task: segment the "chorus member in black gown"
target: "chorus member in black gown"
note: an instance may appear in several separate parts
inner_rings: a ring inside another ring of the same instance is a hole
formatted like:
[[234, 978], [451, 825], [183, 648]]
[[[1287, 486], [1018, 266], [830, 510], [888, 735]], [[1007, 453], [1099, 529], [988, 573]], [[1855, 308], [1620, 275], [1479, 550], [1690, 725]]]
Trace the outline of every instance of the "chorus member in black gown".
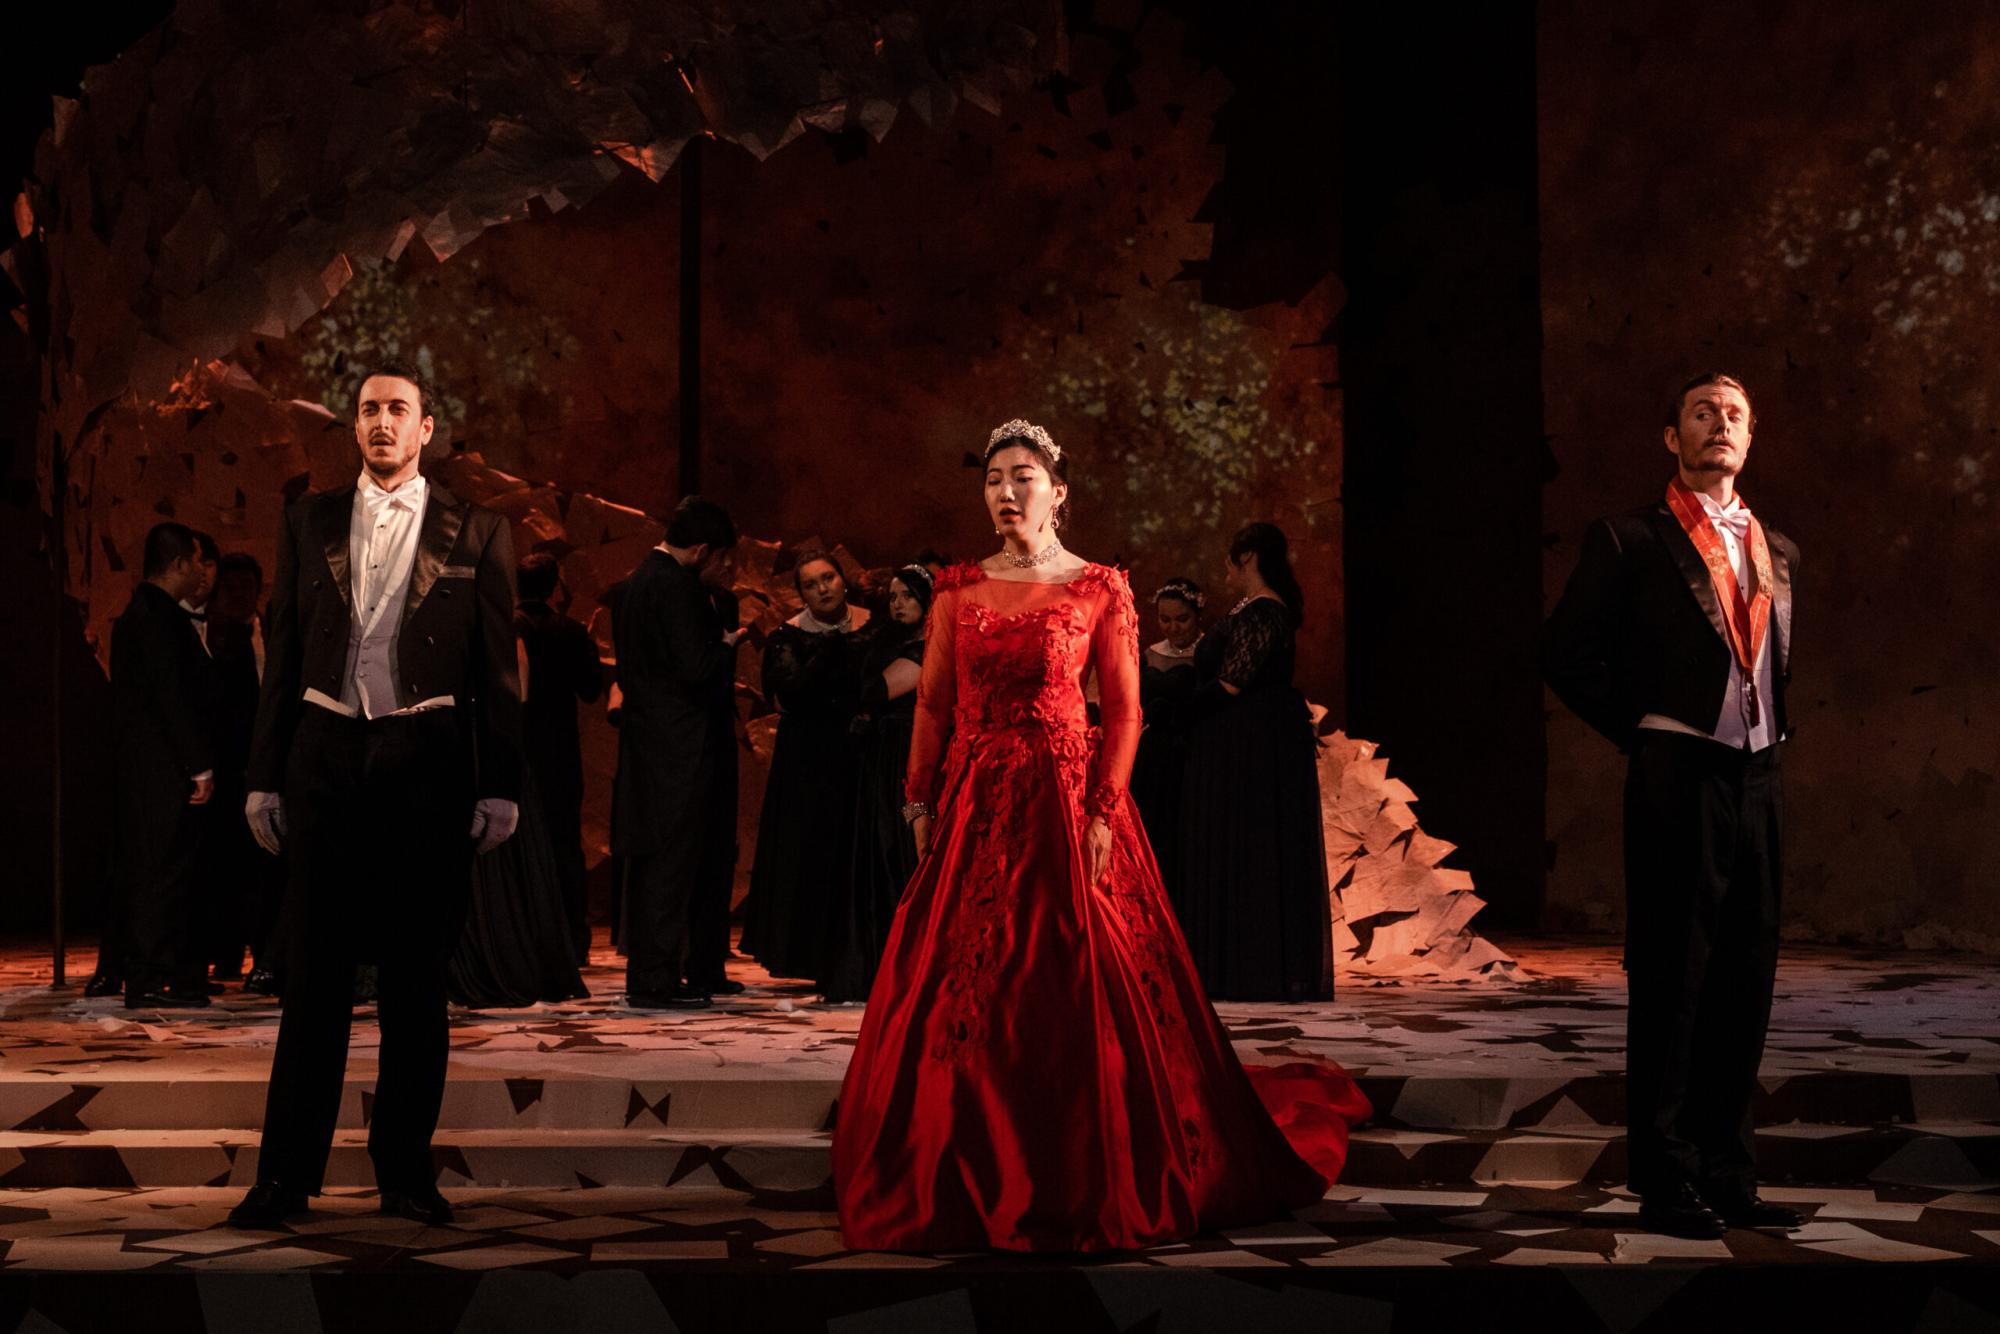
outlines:
[[1144, 723], [1135, 758], [1130, 788], [1158, 863], [1165, 890], [1178, 915], [1183, 915], [1180, 857], [1181, 824], [1180, 813], [1190, 711], [1198, 682], [1194, 658], [1202, 638], [1201, 616], [1206, 598], [1196, 581], [1183, 577], [1170, 580], [1153, 595], [1154, 613], [1162, 638], [1143, 650], [1140, 667], [1140, 694]]
[[213, 892], [207, 926], [207, 960], [218, 983], [240, 979], [245, 948], [257, 941], [260, 922], [276, 910], [272, 900], [282, 895], [282, 867], [259, 849], [245, 821], [237, 817], [246, 799], [245, 779], [261, 687], [262, 639], [257, 613], [262, 594], [262, 570], [254, 558], [242, 553], [231, 553], [220, 558], [213, 597], [206, 604], [206, 637], [216, 682], [218, 759], [216, 817], [212, 830], [209, 863], [213, 869]]
[[290, 947], [255, 1186], [230, 1217], [240, 1226], [271, 1227], [300, 1210], [320, 1188], [340, 1105], [358, 964], [376, 965], [380, 1046], [368, 1145], [385, 1211], [432, 1225], [450, 1222], [451, 1209], [436, 1188], [431, 1145], [445, 1084], [449, 1048], [444, 968], [461, 934], [470, 882], [470, 857], [503, 843], [517, 825], [521, 761], [511, 533], [504, 517], [466, 502], [421, 474], [418, 462], [435, 428], [432, 394], [414, 365], [378, 364], [357, 392], [355, 432], [363, 469], [356, 485], [306, 497], [286, 510], [278, 541], [265, 673], [248, 774], [247, 814], [261, 845], [290, 856]]
[[1591, 525], [1577, 566], [1545, 629], [1544, 668], [1550, 687], [1574, 712], [1629, 756], [1624, 799], [1628, 1011], [1627, 1084], [1630, 1186], [1641, 1199], [1641, 1223], [1672, 1235], [1713, 1239], [1729, 1227], [1797, 1227], [1799, 1212], [1757, 1195], [1752, 1106], [1772, 1001], [1778, 948], [1783, 800], [1780, 757], [1787, 731], [1796, 545], [1753, 516], [1734, 485], [1751, 443], [1755, 415], [1741, 382], [1713, 371], [1690, 380], [1668, 404], [1663, 440], [1678, 464], [1663, 499]]
[[[446, 993], [452, 1003], [474, 1009], [512, 1008], [588, 997], [574, 952], [559, 863], [547, 823], [534, 768], [524, 768], [519, 824], [514, 836], [496, 848], [473, 858], [466, 923], [446, 970]], [[531, 665], [527, 690], [533, 690]]]
[[551, 553], [535, 552], [524, 558], [517, 573], [518, 602], [513, 623], [528, 665], [523, 708], [524, 753], [539, 794], [543, 824], [558, 873], [574, 964], [586, 961], [590, 939], [581, 819], [584, 791], [578, 704], [595, 702], [603, 691], [603, 670], [596, 644], [586, 627], [554, 606], [561, 583], [559, 564]]
[[1332, 998], [1333, 990], [1331, 918], [1317, 768], [1317, 741], [1303, 694], [1293, 685], [1296, 634], [1304, 606], [1283, 532], [1269, 523], [1250, 523], [1232, 538], [1226, 570], [1229, 587], [1240, 599], [1227, 618], [1199, 645], [1195, 661], [1203, 683], [1188, 741], [1182, 811], [1184, 927], [1194, 959], [1212, 996], [1237, 1000], [1307, 1001]]
[[145, 540], [142, 581], [112, 629], [110, 685], [116, 737], [114, 897], [106, 926], [106, 945], [88, 993], [109, 995], [122, 984], [127, 1008], [208, 1006], [206, 986], [190, 976], [188, 962], [196, 955], [197, 890], [208, 811], [216, 786], [213, 673], [192, 621], [179, 603], [202, 583], [194, 533], [176, 522], [152, 527]]
[[847, 577], [831, 554], [811, 550], [800, 554], [794, 577], [805, 606], [767, 640], [763, 661], [763, 690], [781, 713], [762, 807], [741, 947], [776, 977], [819, 978], [825, 959], [824, 927], [830, 905], [844, 893], [854, 812], [855, 746], [849, 727], [859, 707], [860, 632], [869, 620], [867, 608], [849, 604]]
[[733, 863], [735, 802], [727, 728], [718, 720], [716, 702], [732, 678], [740, 630], [722, 623], [711, 592], [733, 586], [737, 530], [724, 508], [697, 495], [683, 498], [668, 521], [666, 539], [642, 561], [622, 587], [613, 622], [619, 695], [619, 753], [612, 826], [612, 851], [624, 861], [622, 944], [627, 954], [627, 1004], [639, 1008], [707, 1007], [712, 997], [690, 974], [695, 905], [712, 900], [715, 883], [728, 881]]
[[818, 984], [826, 1001], [833, 1003], [862, 1002], [868, 996], [893, 916], [918, 859], [914, 839], [902, 814], [907, 765], [914, 719], [916, 686], [920, 677], [924, 651], [924, 630], [934, 584], [928, 570], [920, 564], [900, 568], [889, 580], [888, 615], [874, 628], [862, 653], [860, 707], [853, 729], [859, 751], [852, 853], [847, 881], [837, 886], [827, 925], [828, 959]]

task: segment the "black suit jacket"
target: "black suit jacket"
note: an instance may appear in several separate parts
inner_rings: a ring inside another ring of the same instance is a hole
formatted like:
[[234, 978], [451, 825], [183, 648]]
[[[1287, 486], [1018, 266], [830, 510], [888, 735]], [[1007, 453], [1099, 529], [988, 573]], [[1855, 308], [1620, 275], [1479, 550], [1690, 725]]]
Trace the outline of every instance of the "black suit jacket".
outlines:
[[[1641, 717], [1657, 713], [1704, 732], [1712, 732], [1721, 714], [1732, 656], [1724, 612], [1699, 552], [1664, 501], [1594, 522], [1587, 531], [1580, 560], [1544, 630], [1544, 675], [1555, 694], [1581, 718], [1624, 750], [1630, 749]], [[1791, 675], [1793, 585], [1799, 548], [1767, 525], [1774, 586], [1771, 622], [1774, 698], [1767, 702], [1779, 738], [1790, 732], [1785, 692]]]
[[[519, 800], [521, 708], [513, 625], [515, 567], [510, 530], [504, 517], [461, 500], [431, 479], [397, 643], [395, 664], [400, 708], [440, 695], [452, 695], [473, 735], [478, 759], [477, 795]], [[266, 664], [248, 772], [250, 790], [281, 791], [292, 738], [310, 687], [337, 699], [341, 693], [352, 620], [349, 533], [355, 487], [302, 497], [283, 514], [266, 636]]]
[[143, 862], [165, 850], [186, 811], [194, 775], [217, 768], [214, 728], [216, 676], [188, 615], [168, 593], [152, 583], [140, 583], [112, 629], [110, 679], [117, 750], [116, 765], [120, 835], [128, 854]]
[[623, 856], [662, 851], [659, 829], [701, 796], [708, 785], [721, 779], [723, 762], [734, 739], [728, 722], [736, 651], [722, 641], [724, 628], [713, 600], [695, 573], [662, 551], [651, 552], [624, 584], [613, 622], [617, 678], [623, 697], [612, 835], [613, 850]]

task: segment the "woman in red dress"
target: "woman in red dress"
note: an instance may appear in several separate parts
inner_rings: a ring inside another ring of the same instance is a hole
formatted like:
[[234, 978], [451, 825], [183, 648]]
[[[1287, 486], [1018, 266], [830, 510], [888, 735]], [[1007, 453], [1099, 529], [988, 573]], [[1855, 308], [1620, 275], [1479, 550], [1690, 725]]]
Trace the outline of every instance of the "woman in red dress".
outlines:
[[[1141, 726], [1137, 621], [1126, 575], [1068, 554], [1054, 535], [1067, 510], [1067, 462], [1044, 429], [1014, 420], [993, 433], [986, 455], [985, 501], [1006, 549], [980, 564], [950, 567], [936, 583], [906, 785], [921, 861], [896, 913], [837, 1109], [832, 1161], [843, 1237], [852, 1248], [931, 1251], [977, 1248], [1085, 1252], [1142, 1248], [1278, 1215], [1321, 1198], [1344, 1158], [1349, 1125], [1368, 1114], [1367, 1100], [1338, 1066], [1297, 1064], [1246, 1074], [1199, 984], [1126, 786]], [[1093, 668], [1099, 680], [1102, 737], [1088, 726], [1082, 685]]]

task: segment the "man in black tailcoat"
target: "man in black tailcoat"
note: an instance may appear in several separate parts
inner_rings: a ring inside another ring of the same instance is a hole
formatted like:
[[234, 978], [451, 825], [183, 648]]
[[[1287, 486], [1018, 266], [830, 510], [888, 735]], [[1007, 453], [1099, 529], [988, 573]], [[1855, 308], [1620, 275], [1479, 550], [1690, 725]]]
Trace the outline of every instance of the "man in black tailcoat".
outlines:
[[272, 1227], [298, 1211], [320, 1190], [341, 1100], [357, 963], [377, 964], [380, 1050], [368, 1145], [385, 1212], [439, 1226], [452, 1212], [436, 1187], [431, 1145], [445, 1084], [448, 1050], [445, 966], [463, 928], [473, 852], [496, 846], [515, 831], [520, 785], [520, 702], [513, 625], [515, 567], [508, 522], [421, 476], [418, 461], [434, 430], [431, 392], [414, 366], [377, 365], [357, 391], [356, 434], [363, 466], [357, 485], [306, 497], [287, 509], [278, 543], [260, 704], [247, 777], [246, 815], [261, 845], [290, 858], [284, 1008], [273, 1065], [255, 1186], [230, 1216], [237, 1226]]
[[726, 957], [728, 884], [732, 874], [736, 831], [733, 727], [718, 702], [727, 699], [741, 630], [722, 624], [712, 593], [732, 586], [737, 532], [727, 512], [710, 500], [684, 497], [670, 519], [666, 536], [625, 582], [613, 625], [622, 706], [612, 832], [613, 852], [625, 859], [624, 945], [628, 955], [628, 1004], [638, 1008], [697, 1007], [709, 1005], [721, 969], [713, 942], [719, 933]]
[[197, 879], [202, 863], [207, 810], [216, 789], [213, 674], [195, 626], [179, 603], [201, 583], [196, 536], [180, 523], [161, 523], [150, 529], [145, 542], [141, 582], [112, 629], [110, 675], [117, 751], [114, 901], [102, 954], [89, 994], [110, 994], [122, 982], [127, 1009], [208, 1006], [206, 986], [191, 978], [199, 922]]
[[1800, 1214], [1757, 1195], [1752, 1104], [1772, 1002], [1778, 943], [1782, 816], [1781, 750], [1787, 734], [1796, 545], [1761, 524], [1734, 489], [1753, 436], [1754, 416], [1746, 389], [1730, 376], [1712, 372], [1689, 381], [1668, 408], [1663, 439], [1679, 465], [1663, 500], [1591, 525], [1577, 566], [1545, 629], [1544, 668], [1550, 687], [1565, 704], [1629, 756], [1624, 801], [1628, 992], [1627, 1104], [1629, 1175], [1646, 1226], [1682, 1237], [1719, 1238], [1727, 1227], [1797, 1227]]

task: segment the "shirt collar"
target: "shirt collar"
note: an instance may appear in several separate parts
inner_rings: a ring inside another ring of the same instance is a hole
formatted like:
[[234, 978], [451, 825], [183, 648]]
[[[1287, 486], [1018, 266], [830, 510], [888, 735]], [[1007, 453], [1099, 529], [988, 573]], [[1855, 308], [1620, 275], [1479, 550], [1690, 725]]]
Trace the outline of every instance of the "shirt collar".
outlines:
[[1740, 511], [1746, 517], [1749, 512], [1740, 495], [1733, 492], [1729, 505], [1725, 507], [1715, 500], [1705, 492], [1696, 492], [1705, 511], [1712, 517], [1736, 517]]
[[420, 472], [391, 492], [380, 486], [371, 474], [363, 471], [357, 484], [357, 496], [368, 512], [374, 513], [386, 508], [402, 508], [414, 513], [420, 512], [427, 490], [427, 479]]

